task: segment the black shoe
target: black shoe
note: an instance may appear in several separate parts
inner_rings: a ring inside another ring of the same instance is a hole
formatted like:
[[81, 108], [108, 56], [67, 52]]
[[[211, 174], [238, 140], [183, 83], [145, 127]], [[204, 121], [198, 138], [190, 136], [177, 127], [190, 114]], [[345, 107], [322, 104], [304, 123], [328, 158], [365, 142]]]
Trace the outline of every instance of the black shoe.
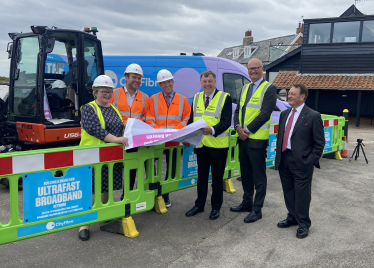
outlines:
[[163, 197], [166, 209], [167, 208], [171, 206], [171, 204], [170, 199], [167, 197]]
[[220, 214], [220, 211], [218, 210], [212, 210], [209, 218], [211, 219], [209, 220], [214, 220], [218, 218]]
[[81, 229], [83, 230], [79, 231], [79, 235], [78, 236], [80, 240], [85, 241], [89, 240], [90, 236], [89, 230], [87, 229]]
[[251, 212], [252, 210], [252, 206], [245, 206], [242, 204], [238, 205], [240, 206], [235, 206], [230, 208], [230, 211], [235, 212]]
[[299, 227], [296, 234], [296, 237], [301, 239], [307, 237], [308, 235], [308, 233], [309, 229], [305, 227]]
[[251, 223], [256, 221], [262, 218], [262, 213], [261, 211], [257, 212], [253, 211], [251, 213], [244, 218], [244, 222], [247, 223]]
[[242, 178], [240, 177], [237, 178], [238, 181], [242, 181]]
[[292, 226], [298, 225], [299, 224], [295, 221], [293, 221], [286, 219], [281, 221], [276, 225], [280, 228], [288, 228]]
[[185, 214], [188, 217], [194, 216], [198, 213], [204, 212], [204, 208], [200, 208], [195, 206], [196, 207], [194, 207]]

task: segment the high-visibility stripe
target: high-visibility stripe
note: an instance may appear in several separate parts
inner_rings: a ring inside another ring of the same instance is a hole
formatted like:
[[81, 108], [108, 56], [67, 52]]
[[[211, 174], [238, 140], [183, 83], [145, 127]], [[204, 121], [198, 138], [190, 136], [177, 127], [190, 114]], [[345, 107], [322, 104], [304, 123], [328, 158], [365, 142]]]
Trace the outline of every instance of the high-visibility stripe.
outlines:
[[155, 120], [155, 117], [145, 117], [145, 120]]
[[44, 170], [44, 154], [38, 154], [34, 155], [30, 155], [18, 156], [13, 157], [13, 173], [20, 173], [36, 171], [40, 170]]
[[185, 126], [188, 124], [184, 121], [182, 121], [181, 124]]
[[73, 151], [74, 166], [75, 165], [83, 165], [91, 163], [95, 163], [99, 162], [100, 158], [99, 157], [99, 148], [94, 148], [90, 149], [78, 150]]
[[120, 111], [120, 114], [125, 116], [129, 116], [132, 114], [129, 112]]
[[150, 126], [152, 127], [156, 125], [155, 123], [151, 123]]
[[114, 101], [114, 105], [118, 110], [118, 100], [119, 96], [118, 98], [119, 92], [117, 87], [116, 89], [114, 89], [115, 98]]
[[217, 136], [218, 137], [228, 137], [229, 136], [229, 132], [223, 132], [223, 133]]
[[[182, 114], [184, 106], [183, 108], [183, 96], [179, 96], [179, 115], [178, 113], [179, 118], [182, 118]], [[178, 119], [176, 120], [180, 120], [182, 119]]]

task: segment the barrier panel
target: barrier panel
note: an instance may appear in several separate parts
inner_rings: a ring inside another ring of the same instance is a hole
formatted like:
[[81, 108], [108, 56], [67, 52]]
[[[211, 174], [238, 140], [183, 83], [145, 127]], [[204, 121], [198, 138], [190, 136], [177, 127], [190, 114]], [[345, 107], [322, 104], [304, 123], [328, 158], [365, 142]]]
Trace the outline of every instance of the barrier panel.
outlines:
[[[5, 178], [9, 179], [10, 219], [8, 223], [0, 222], [0, 244], [7, 243], [86, 225], [122, 217], [126, 217], [139, 213], [151, 210], [154, 206], [156, 192], [149, 189], [154, 183], [153, 168], [153, 147], [140, 147], [137, 152], [129, 153], [124, 152], [123, 147], [116, 144], [102, 144], [104, 145], [70, 147], [3, 154], [0, 155], [0, 179]], [[136, 189], [130, 191], [129, 180], [124, 180], [124, 197], [122, 201], [115, 202], [113, 198], [113, 172], [115, 165], [123, 165], [125, 178], [129, 178], [130, 169], [137, 169], [138, 178], [144, 178], [144, 165], [145, 161], [147, 165], [146, 180], [138, 180]], [[94, 202], [92, 206], [92, 177], [94, 172], [94, 193], [101, 193], [103, 169], [104, 167], [108, 175], [108, 201], [103, 204], [100, 194], [95, 194]], [[23, 208], [18, 201], [22, 192], [18, 192], [18, 179], [23, 178]], [[23, 210], [23, 217], [19, 217], [19, 212]]]
[[[336, 116], [322, 114], [321, 117], [323, 122], [325, 135], [325, 139], [326, 141], [324, 149], [323, 154], [338, 152], [343, 149], [344, 145], [344, 129], [345, 121], [344, 117], [340, 117]], [[277, 134], [279, 129], [278, 124], [271, 124], [270, 131], [269, 141], [269, 145], [267, 150], [267, 154], [266, 165], [267, 168], [274, 167], [275, 162], [276, 150]]]

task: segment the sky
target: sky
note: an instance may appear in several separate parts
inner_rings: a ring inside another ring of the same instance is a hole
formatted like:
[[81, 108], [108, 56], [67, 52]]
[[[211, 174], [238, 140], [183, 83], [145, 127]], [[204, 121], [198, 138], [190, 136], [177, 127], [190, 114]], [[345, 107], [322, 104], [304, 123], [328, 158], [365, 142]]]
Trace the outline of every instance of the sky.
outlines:
[[[298, 23], [303, 19], [338, 17], [353, 4], [355, 0], [289, 0], [285, 1], [269, 0], [198, 0], [160, 0], [156, 1], [146, 0], [99, 1], [93, 0], [89, 1], [77, 0], [72, 1], [38, 0], [0, 0], [1, 13], [0, 22], [0, 76], [9, 76], [9, 60], [6, 52], [7, 43], [11, 41], [7, 33], [12, 32], [30, 32], [30, 25], [54, 26], [61, 28], [78, 30], [87, 27], [98, 27], [98, 38], [102, 41], [103, 55], [178, 55], [183, 52], [189, 55], [194, 52], [200, 52], [208, 56], [217, 56], [223, 48], [234, 46], [241, 44], [246, 30], [251, 30], [255, 42], [280, 36], [295, 34]], [[362, 0], [355, 6], [364, 14], [374, 14], [374, 1]]]

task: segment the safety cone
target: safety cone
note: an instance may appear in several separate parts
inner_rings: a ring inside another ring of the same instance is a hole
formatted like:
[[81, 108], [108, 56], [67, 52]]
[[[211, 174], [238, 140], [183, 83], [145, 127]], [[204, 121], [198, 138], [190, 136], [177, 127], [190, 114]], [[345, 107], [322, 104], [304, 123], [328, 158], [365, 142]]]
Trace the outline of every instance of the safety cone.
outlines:
[[345, 137], [344, 135], [344, 147], [342, 151], [341, 152], [341, 157], [346, 158], [348, 158], [347, 145], [346, 135]]

